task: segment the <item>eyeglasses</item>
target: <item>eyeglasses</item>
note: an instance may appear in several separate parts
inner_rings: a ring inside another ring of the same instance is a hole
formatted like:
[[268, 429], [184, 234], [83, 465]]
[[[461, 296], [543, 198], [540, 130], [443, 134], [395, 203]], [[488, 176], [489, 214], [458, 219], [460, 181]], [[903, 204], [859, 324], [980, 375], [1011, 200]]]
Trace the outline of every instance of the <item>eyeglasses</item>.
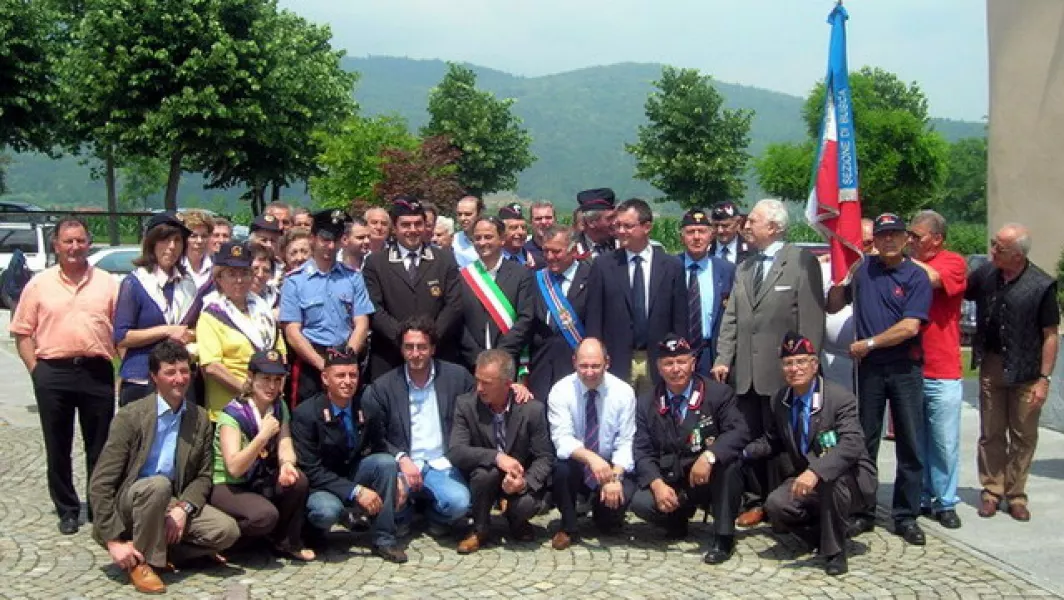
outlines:
[[787, 358], [782, 360], [782, 365], [783, 369], [793, 369], [797, 368], [802, 369], [806, 368], [812, 365], [816, 359], [815, 357], [805, 357], [801, 358]]

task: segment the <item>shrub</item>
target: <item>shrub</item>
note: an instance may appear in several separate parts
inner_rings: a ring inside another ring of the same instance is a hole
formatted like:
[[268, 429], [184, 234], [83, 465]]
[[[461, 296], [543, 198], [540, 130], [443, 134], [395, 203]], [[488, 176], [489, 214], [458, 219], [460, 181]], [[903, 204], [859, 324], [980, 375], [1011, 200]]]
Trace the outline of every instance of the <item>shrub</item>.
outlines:
[[956, 223], [949, 225], [946, 243], [946, 248], [965, 256], [973, 254], [988, 254], [988, 238], [987, 225], [980, 223]]

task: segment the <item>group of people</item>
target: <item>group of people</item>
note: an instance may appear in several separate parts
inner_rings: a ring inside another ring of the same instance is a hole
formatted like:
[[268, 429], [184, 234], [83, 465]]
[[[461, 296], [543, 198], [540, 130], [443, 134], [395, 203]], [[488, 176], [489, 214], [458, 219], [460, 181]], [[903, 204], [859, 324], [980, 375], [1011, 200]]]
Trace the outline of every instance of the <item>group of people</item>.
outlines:
[[[720, 565], [734, 554], [736, 529], [767, 521], [818, 548], [829, 575], [847, 572], [846, 539], [874, 529], [879, 446], [888, 405], [899, 459], [892, 510], [895, 532], [911, 544], [922, 545], [921, 513], [955, 528], [961, 402], [960, 303], [975, 299], [978, 327], [972, 350], [981, 378], [979, 473], [984, 488], [979, 516], [992, 517], [1003, 502], [1015, 520], [1030, 520], [1025, 485], [1058, 345], [1055, 281], [1027, 260], [1031, 239], [1022, 225], [1006, 225], [992, 239], [990, 264], [969, 275], [963, 258], [945, 249], [946, 221], [928, 210], [907, 222], [890, 212], [864, 222], [863, 256], [841, 282], [831, 282], [831, 264], [785, 239], [790, 217], [783, 202], [762, 199], [745, 215], [732, 201], [686, 212], [679, 225], [684, 250], [677, 256], [650, 239], [654, 214], [643, 199], [618, 202], [610, 189], [581, 191], [571, 227], [558, 224], [549, 202], [531, 205], [531, 236], [523, 205], [512, 203], [489, 216], [481, 198], [459, 198], [453, 225], [436, 208], [404, 195], [355, 219], [339, 209], [309, 213], [275, 202], [253, 221], [248, 243], [232, 241], [230, 224], [194, 211], [156, 214], [146, 226], [136, 270], [120, 284], [85, 261], [92, 237], [76, 217], [58, 221], [53, 240], [58, 264], [31, 279], [11, 320], [11, 331], [34, 384], [48, 460], [48, 484], [63, 535], [79, 531], [80, 501], [72, 480], [71, 451], [76, 413], [85, 443], [92, 533], [142, 592], [166, 589], [157, 573], [197, 556], [224, 562], [220, 553], [242, 539], [268, 540], [277, 553], [297, 561], [313, 560], [333, 525], [370, 530], [373, 553], [390, 562], [406, 562], [403, 541], [416, 525], [436, 536], [455, 535], [457, 552], [470, 554], [493, 541], [492, 513], [505, 515], [512, 540], [533, 540], [532, 517], [557, 506], [562, 518], [550, 546], [561, 551], [580, 540], [579, 516], [590, 513], [598, 531], [621, 528], [628, 510], [679, 540], [699, 508], [714, 518], [704, 561]], [[112, 358], [121, 356], [117, 412]]]

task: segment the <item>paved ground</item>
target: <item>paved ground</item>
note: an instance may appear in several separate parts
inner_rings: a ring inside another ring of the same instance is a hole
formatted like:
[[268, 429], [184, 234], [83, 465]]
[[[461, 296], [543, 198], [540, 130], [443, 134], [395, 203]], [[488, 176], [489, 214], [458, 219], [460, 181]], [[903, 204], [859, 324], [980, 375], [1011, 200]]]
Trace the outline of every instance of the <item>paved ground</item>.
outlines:
[[[1002, 515], [989, 521], [978, 519], [971, 506], [960, 507], [966, 528], [948, 534], [931, 524], [926, 548], [909, 547], [882, 528], [851, 543], [850, 574], [837, 580], [824, 577], [819, 560], [806, 553], [801, 543], [788, 536], [776, 536], [763, 527], [742, 534], [735, 558], [724, 566], [704, 566], [699, 540], [706, 538], [706, 526], [696, 524], [688, 541], [667, 545], [654, 529], [632, 519], [622, 535], [603, 538], [587, 537], [584, 544], [559, 553], [549, 548], [547, 529], [556, 525], [556, 514], [539, 518], [540, 540], [536, 543], [492, 547], [462, 558], [454, 552], [455, 541], [418, 537], [409, 544], [410, 563], [397, 567], [368, 555], [366, 538], [337, 532], [324, 559], [307, 565], [290, 564], [251, 552], [233, 554], [231, 567], [184, 571], [167, 577], [171, 596], [194, 598], [345, 597], [442, 598], [579, 598], [995, 598], [1056, 597], [1064, 588], [1064, 573], [1058, 566], [1064, 558], [1064, 546], [1056, 531], [1064, 510], [1056, 508], [1064, 491], [1064, 435], [1046, 433], [1031, 484], [1033, 521], [1023, 526]], [[93, 542], [86, 527], [72, 538], [59, 536], [46, 488], [43, 446], [27, 380], [9, 345], [0, 346], [0, 452], [0, 598], [41, 598], [136, 597], [122, 574], [110, 566], [106, 552]], [[965, 407], [965, 457], [973, 457], [975, 410]], [[964, 501], [975, 502], [974, 459], [964, 462]], [[884, 456], [882, 467], [889, 480], [894, 468]], [[83, 468], [76, 475], [80, 490], [84, 488]], [[889, 485], [880, 490], [889, 498]]]

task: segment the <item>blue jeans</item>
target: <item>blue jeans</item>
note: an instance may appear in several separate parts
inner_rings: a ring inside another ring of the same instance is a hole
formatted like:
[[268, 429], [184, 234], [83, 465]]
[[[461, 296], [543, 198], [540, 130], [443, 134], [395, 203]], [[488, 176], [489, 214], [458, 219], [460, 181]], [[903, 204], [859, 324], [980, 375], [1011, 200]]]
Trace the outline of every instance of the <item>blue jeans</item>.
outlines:
[[[388, 546], [396, 544], [395, 507], [396, 481], [396, 464], [393, 456], [386, 454], [373, 454], [360, 461], [351, 479], [356, 484], [370, 488], [381, 497], [382, 507], [378, 514], [372, 518], [371, 536], [375, 545]], [[341, 514], [346, 507], [358, 505], [355, 500], [347, 498], [341, 499], [331, 492], [325, 490], [317, 489], [311, 491], [307, 501], [307, 522], [312, 526], [326, 532], [339, 521]]]
[[468, 487], [460, 472], [454, 467], [440, 470], [431, 468], [426, 462], [422, 469], [423, 484], [421, 490], [411, 493], [406, 504], [396, 517], [398, 522], [407, 522], [411, 517], [413, 501], [424, 498], [431, 502], [426, 516], [431, 522], [442, 525], [450, 525], [466, 516], [470, 508], [471, 499]]
[[959, 460], [960, 417], [963, 400], [963, 388], [961, 379], [925, 379], [923, 384], [926, 419], [925, 438], [922, 446], [925, 463], [923, 483], [922, 506], [932, 508], [935, 513], [952, 509], [961, 501], [957, 495]]
[[[861, 364], [858, 369], [858, 384], [859, 392], [858, 411], [868, 453], [873, 462], [877, 461], [888, 397], [894, 427], [897, 464], [892, 506], [893, 520], [899, 525], [915, 521], [919, 514], [921, 493], [924, 479], [923, 446], [925, 424], [922, 364], [909, 361], [896, 361], [888, 364]], [[875, 516], [875, 505], [864, 508], [863, 516]]]

